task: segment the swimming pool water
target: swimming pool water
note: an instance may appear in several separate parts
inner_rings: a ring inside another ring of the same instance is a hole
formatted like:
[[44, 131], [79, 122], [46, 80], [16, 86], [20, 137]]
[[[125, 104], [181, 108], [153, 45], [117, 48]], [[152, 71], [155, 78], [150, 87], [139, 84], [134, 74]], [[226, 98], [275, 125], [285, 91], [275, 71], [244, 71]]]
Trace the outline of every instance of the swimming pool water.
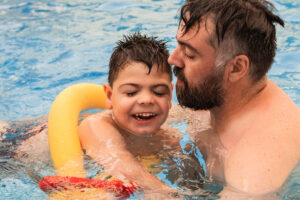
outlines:
[[106, 83], [108, 61], [116, 41], [122, 38], [122, 34], [139, 31], [157, 36], [162, 39], [170, 41], [175, 37], [177, 23], [176, 18], [177, 11], [182, 1], [176, 1], [98, 1], [44, 1], [2, 1], [0, 5], [0, 38], [1, 43], [0, 52], [0, 81], [0, 119], [4, 120], [36, 116], [48, 113], [51, 103], [56, 95], [64, 88], [75, 83], [84, 82], [90, 82], [100, 84]]
[[[52, 102], [57, 94], [64, 88], [76, 83], [87, 82], [101, 84], [106, 83], [108, 61], [116, 41], [120, 39], [125, 34], [136, 31], [140, 31], [167, 40], [170, 52], [175, 49], [176, 43], [175, 36], [177, 28], [178, 10], [184, 1], [180, 0], [82, 0], [75, 1], [57, 0], [0, 0], [0, 120], [13, 120], [44, 115], [48, 113]], [[278, 10], [278, 14], [286, 21], [286, 28], [278, 27], [278, 49], [274, 64], [268, 75], [270, 79], [279, 85], [299, 106], [300, 100], [300, 0], [271, 0]], [[1, 187], [0, 181], [0, 198], [9, 199], [15, 197], [15, 199], [40, 199], [43, 194], [36, 188], [32, 188], [32, 183], [28, 180], [15, 179], [18, 175], [6, 179], [6, 187]], [[296, 171], [287, 187], [287, 199], [296, 194], [296, 198], [300, 198], [297, 185], [300, 173]], [[7, 162], [6, 158], [0, 156], [0, 162]], [[175, 94], [172, 101], [177, 102]], [[17, 192], [21, 187], [23, 192]]]
[[[168, 41], [170, 51], [174, 50], [176, 43], [175, 36], [177, 28], [177, 16], [179, 7], [184, 0], [177, 0], [169, 1], [165, 0], [121, 1], [64, 1], [60, 0], [56, 1], [44, 0], [40, 1], [2, 0], [0, 6], [0, 120], [18, 119], [42, 115], [48, 113], [51, 103], [57, 94], [64, 88], [75, 83], [84, 82], [90, 82], [100, 84], [106, 83], [108, 61], [115, 43], [124, 34], [135, 31], [140, 31], [157, 36]], [[286, 21], [286, 28], [278, 28], [278, 50], [274, 65], [268, 76], [282, 87], [299, 106], [300, 104], [299, 90], [300, 70], [300, 49], [299, 0], [273, 1], [279, 13]]]

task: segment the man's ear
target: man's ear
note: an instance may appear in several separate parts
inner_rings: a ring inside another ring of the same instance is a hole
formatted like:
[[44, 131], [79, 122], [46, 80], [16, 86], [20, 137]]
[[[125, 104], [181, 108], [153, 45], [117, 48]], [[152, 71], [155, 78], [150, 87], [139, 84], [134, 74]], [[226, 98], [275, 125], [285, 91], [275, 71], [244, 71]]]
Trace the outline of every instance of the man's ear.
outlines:
[[246, 76], [249, 70], [250, 62], [249, 63], [249, 58], [245, 55], [242, 54], [242, 55], [235, 56], [232, 60], [230, 60], [225, 69], [227, 71], [225, 71], [227, 78], [226, 76], [227, 81], [231, 82], [232, 83], [237, 81], [241, 79]]
[[106, 104], [108, 109], [112, 109], [112, 89], [110, 85], [106, 83], [103, 85], [103, 88], [106, 95]]

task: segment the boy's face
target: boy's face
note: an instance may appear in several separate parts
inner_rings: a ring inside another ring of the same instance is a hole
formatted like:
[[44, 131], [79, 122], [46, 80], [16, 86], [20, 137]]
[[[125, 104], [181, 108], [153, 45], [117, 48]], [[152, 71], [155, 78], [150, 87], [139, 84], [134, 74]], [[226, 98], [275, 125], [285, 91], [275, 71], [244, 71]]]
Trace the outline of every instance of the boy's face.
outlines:
[[143, 63], [137, 62], [131, 62], [121, 70], [113, 84], [113, 88], [107, 85], [105, 87], [107, 98], [107, 103], [109, 108], [112, 109], [116, 123], [123, 129], [136, 135], [149, 136], [156, 133], [167, 118], [169, 109], [171, 108], [172, 92], [172, 85], [168, 74], [157, 71], [157, 65], [153, 66], [149, 75], [147, 66]]

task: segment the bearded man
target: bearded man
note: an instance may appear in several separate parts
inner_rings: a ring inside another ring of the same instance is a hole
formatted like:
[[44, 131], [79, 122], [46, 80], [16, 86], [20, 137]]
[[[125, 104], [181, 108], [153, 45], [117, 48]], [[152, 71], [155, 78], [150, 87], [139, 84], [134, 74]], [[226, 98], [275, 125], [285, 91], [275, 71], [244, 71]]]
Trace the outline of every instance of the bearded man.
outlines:
[[[225, 196], [235, 190], [254, 195], [262, 195], [278, 189], [285, 181], [287, 177], [298, 162], [300, 155], [300, 112], [298, 106], [275, 84], [267, 78], [267, 73], [273, 62], [276, 49], [276, 34], [275, 23], [284, 26], [283, 20], [272, 12], [273, 5], [266, 0], [187, 0], [181, 9], [178, 31], [176, 37], [178, 44], [176, 48], [169, 58], [169, 63], [174, 66], [174, 72], [177, 77], [176, 90], [179, 103], [184, 106], [197, 110], [209, 110], [213, 129], [220, 141], [225, 150], [219, 166], [223, 171], [225, 186], [220, 196]], [[194, 137], [199, 144], [212, 142], [200, 139], [201, 133]], [[211, 170], [209, 174], [213, 177], [216, 170]]]

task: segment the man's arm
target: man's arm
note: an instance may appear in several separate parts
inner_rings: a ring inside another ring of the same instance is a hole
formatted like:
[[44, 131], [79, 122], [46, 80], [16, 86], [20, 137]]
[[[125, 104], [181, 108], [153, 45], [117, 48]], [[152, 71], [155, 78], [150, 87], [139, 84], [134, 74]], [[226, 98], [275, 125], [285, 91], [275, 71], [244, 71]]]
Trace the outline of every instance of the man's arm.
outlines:
[[260, 195], [255, 195], [251, 194], [241, 191], [238, 190], [229, 186], [225, 186], [224, 189], [217, 195], [220, 197], [219, 200], [254, 200], [252, 199], [259, 200], [280, 200], [282, 199], [275, 194], [277, 193], [273, 193], [271, 192], [266, 194]]

